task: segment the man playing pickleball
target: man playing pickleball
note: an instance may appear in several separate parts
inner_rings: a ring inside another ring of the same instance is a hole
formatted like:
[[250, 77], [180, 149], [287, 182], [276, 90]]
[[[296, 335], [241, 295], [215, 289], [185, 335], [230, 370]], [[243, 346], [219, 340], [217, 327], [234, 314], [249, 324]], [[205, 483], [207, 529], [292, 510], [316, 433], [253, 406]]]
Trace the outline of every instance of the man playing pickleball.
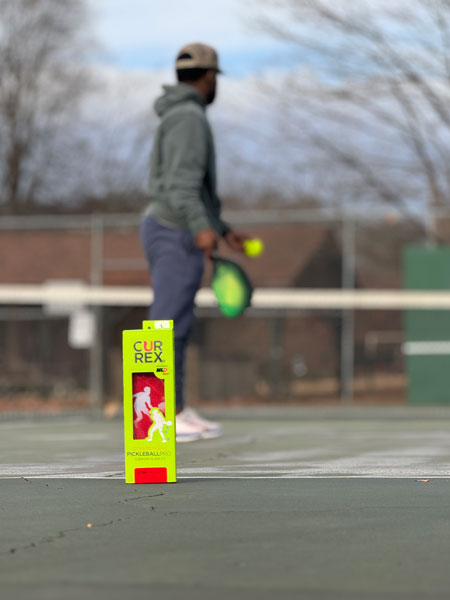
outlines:
[[232, 249], [242, 252], [244, 236], [233, 231], [221, 218], [221, 204], [216, 192], [216, 168], [213, 136], [206, 115], [206, 107], [213, 102], [216, 94], [217, 75], [220, 71], [216, 50], [204, 44], [194, 43], [181, 48], [176, 59], [177, 85], [164, 86], [164, 94], [155, 102], [155, 110], [161, 120], [154, 139], [150, 169], [150, 201], [141, 226], [141, 238], [151, 272], [154, 300], [150, 310], [150, 320], [173, 319], [175, 336], [176, 402], [177, 410], [176, 427], [177, 441], [193, 441], [198, 439], [216, 437], [221, 434], [221, 425], [202, 418], [184, 405], [184, 366], [187, 343], [194, 319], [194, 298], [201, 284], [205, 257], [211, 256], [222, 237]]

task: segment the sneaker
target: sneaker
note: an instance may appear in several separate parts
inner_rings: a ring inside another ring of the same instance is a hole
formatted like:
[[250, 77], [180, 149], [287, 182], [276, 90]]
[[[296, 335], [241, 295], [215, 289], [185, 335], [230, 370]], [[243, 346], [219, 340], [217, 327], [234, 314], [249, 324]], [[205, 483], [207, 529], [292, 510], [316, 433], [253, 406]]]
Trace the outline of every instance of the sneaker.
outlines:
[[200, 433], [200, 437], [203, 439], [210, 439], [220, 437], [223, 433], [223, 429], [220, 424], [203, 418], [194, 410], [190, 408], [186, 408], [176, 417], [182, 416], [184, 421], [197, 429]]
[[201, 431], [199, 427], [194, 425], [187, 420], [184, 416], [184, 411], [176, 415], [176, 442], [190, 442], [199, 440], [202, 438]]

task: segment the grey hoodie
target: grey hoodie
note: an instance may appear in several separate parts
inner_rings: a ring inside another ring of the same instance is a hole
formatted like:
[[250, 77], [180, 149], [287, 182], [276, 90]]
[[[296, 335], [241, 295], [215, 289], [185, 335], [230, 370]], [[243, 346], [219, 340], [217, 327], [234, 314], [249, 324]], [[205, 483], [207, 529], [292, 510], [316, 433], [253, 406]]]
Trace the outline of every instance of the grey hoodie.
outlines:
[[216, 176], [214, 142], [205, 112], [205, 104], [195, 87], [180, 83], [174, 86], [164, 86], [164, 93], [155, 103], [155, 111], [161, 119], [155, 136], [150, 165], [150, 203], [145, 213], [170, 226], [191, 231], [194, 235], [203, 230], [211, 227], [215, 229], [219, 235], [224, 235], [230, 229], [220, 218], [221, 203], [216, 194]]

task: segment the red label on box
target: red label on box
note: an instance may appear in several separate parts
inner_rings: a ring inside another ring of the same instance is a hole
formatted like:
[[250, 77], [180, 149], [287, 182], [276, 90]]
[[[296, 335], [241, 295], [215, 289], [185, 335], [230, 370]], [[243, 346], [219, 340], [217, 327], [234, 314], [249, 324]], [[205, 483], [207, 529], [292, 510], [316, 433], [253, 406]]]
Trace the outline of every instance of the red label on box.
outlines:
[[167, 483], [167, 468], [135, 468], [135, 484], [144, 483]]

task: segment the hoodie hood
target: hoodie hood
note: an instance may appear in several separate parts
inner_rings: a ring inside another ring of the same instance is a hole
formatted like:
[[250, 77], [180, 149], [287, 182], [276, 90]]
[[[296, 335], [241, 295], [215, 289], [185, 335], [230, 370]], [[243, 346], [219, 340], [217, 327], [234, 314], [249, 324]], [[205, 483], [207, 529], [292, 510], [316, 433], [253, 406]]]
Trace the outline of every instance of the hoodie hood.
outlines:
[[164, 93], [156, 101], [154, 105], [155, 112], [159, 117], [163, 117], [166, 112], [175, 106], [182, 103], [192, 101], [205, 108], [205, 104], [198, 91], [193, 86], [182, 83], [175, 85], [167, 85], [163, 86]]

